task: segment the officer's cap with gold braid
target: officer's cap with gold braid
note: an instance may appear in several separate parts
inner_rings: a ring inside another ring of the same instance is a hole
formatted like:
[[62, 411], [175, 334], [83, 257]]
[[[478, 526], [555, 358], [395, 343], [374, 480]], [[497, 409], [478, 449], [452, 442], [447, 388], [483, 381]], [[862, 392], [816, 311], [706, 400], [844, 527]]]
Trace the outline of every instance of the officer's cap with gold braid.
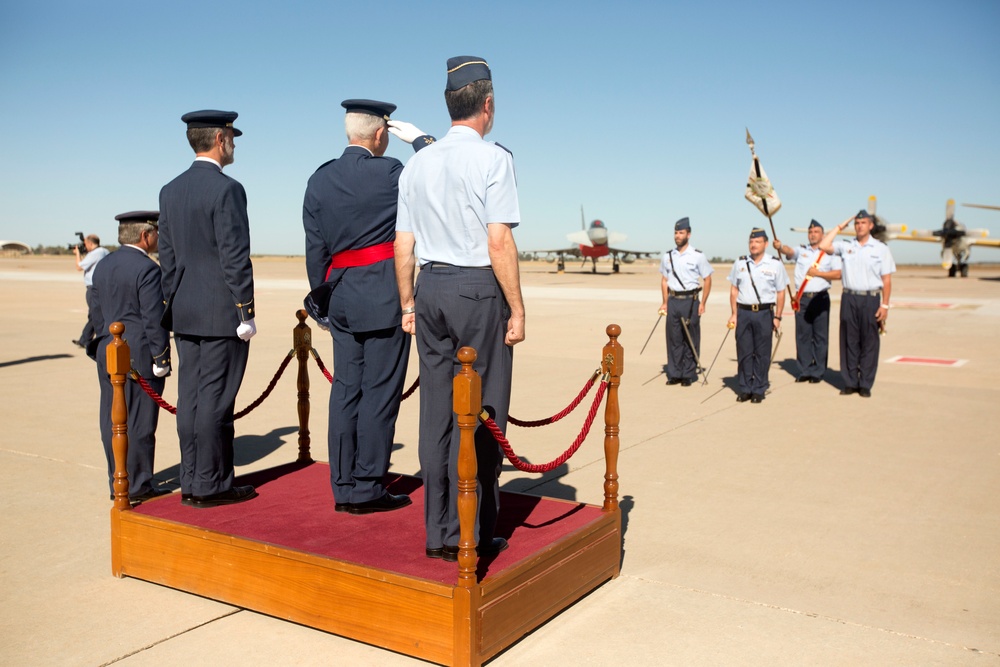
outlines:
[[238, 129], [233, 127], [233, 123], [238, 116], [238, 112], [211, 110], [202, 110], [184, 114], [181, 119], [190, 128], [232, 128], [235, 137], [240, 137], [243, 133]]
[[456, 91], [471, 83], [480, 80], [491, 80], [491, 71], [486, 61], [482, 57], [468, 56], [450, 57], [447, 62], [447, 91]]
[[387, 121], [389, 120], [392, 113], [396, 110], [397, 106], [390, 103], [367, 99], [349, 99], [342, 102], [341, 106], [345, 108], [347, 113], [361, 113], [380, 117]]

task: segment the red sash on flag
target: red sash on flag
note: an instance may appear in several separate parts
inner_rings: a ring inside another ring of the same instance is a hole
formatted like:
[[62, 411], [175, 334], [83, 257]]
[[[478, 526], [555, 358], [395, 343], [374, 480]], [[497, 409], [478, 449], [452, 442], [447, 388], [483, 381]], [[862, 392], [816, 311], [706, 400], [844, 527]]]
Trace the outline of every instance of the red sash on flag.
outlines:
[[368, 266], [394, 257], [393, 242], [389, 241], [384, 243], [359, 249], [342, 251], [333, 255], [324, 280], [329, 280], [330, 273], [334, 269]]

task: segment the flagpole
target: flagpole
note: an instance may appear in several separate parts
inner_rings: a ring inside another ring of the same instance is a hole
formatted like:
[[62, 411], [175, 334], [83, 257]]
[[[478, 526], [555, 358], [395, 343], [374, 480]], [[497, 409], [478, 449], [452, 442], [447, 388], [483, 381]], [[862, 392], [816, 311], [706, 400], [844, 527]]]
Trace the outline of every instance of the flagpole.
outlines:
[[[758, 158], [755, 153], [754, 144], [752, 137], [747, 128], [746, 133], [746, 141], [750, 148], [754, 162], [754, 168], [757, 178], [761, 178], [761, 172]], [[777, 236], [772, 217], [768, 207], [766, 198], [761, 197], [761, 203], [764, 209], [764, 213], [768, 218], [772, 232], [772, 237], [777, 241]], [[786, 288], [790, 300], [794, 303], [794, 297], [791, 290], [790, 284], [786, 284]], [[777, 259], [783, 265], [779, 251]]]

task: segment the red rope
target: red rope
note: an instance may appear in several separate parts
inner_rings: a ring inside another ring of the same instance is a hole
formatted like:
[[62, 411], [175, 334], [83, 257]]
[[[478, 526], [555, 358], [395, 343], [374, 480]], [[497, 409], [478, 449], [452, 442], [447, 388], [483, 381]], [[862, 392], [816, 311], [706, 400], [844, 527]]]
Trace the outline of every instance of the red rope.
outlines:
[[515, 453], [503, 433], [492, 418], [484, 417], [485, 412], [480, 415], [480, 420], [490, 431], [502, 449], [508, 460], [520, 471], [532, 473], [543, 473], [553, 470], [564, 463], [575, 454], [586, 438], [596, 415], [608, 384], [608, 381], [602, 381], [581, 431], [574, 442], [564, 453], [554, 460], [545, 464], [527, 464], [520, 460]]
[[[311, 348], [310, 351], [317, 364], [321, 371], [330, 383], [333, 384], [333, 377], [327, 369], [316, 351]], [[402, 395], [400, 400], [403, 401], [410, 397], [416, 390], [419, 386], [420, 377], [418, 376], [413, 383]]]
[[[234, 415], [234, 420], [244, 416], [256, 408], [267, 398], [274, 388], [286, 368], [294, 356], [294, 351], [292, 349], [282, 362], [274, 376], [265, 390], [253, 403]], [[147, 381], [132, 368], [129, 373], [133, 379], [136, 380], [145, 393], [151, 397], [161, 408], [176, 416], [177, 411], [176, 407], [171, 405], [149, 385]]]
[[594, 385], [600, 374], [600, 369], [597, 369], [576, 397], [564, 410], [549, 418], [542, 419], [531, 421], [523, 421], [512, 416], [508, 416], [508, 421], [513, 424], [520, 427], [535, 427], [552, 424], [560, 420], [572, 412], [580, 403]]

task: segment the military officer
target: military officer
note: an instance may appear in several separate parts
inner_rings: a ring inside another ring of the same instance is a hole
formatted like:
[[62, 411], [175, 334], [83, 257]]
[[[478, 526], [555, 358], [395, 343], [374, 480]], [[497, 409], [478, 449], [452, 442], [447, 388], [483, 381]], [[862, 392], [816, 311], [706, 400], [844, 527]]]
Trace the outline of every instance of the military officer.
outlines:
[[734, 263], [728, 278], [731, 284], [730, 294], [731, 314], [728, 325], [735, 326], [738, 362], [739, 402], [750, 401], [755, 404], [762, 402], [769, 385], [768, 374], [771, 361], [771, 349], [772, 333], [780, 329], [788, 277], [784, 267], [779, 259], [765, 255], [768, 238], [766, 232], [760, 228], [753, 228], [749, 240], [749, 255], [741, 257]]
[[[328, 308], [321, 315], [328, 321], [334, 345], [334, 380], [330, 393], [328, 439], [331, 482], [336, 510], [362, 514], [400, 509], [411, 503], [409, 496], [387, 493], [382, 480], [388, 468], [409, 353], [410, 336], [399, 327], [401, 312], [393, 259], [399, 176], [403, 166], [399, 160], [384, 156], [390, 136], [389, 117], [396, 105], [368, 99], [349, 99], [341, 103], [346, 110], [345, 127], [349, 144], [341, 157], [321, 165], [308, 181], [303, 204], [307, 272], [311, 287], [329, 290]], [[416, 150], [429, 144], [410, 140]]]
[[891, 275], [897, 269], [889, 247], [870, 235], [875, 224], [872, 215], [862, 209], [853, 219], [856, 237], [849, 241], [835, 241], [837, 233], [847, 227], [851, 219], [846, 220], [827, 233], [820, 245], [821, 249], [841, 258], [843, 262], [842, 276], [843, 290], [840, 312], [840, 343], [841, 371], [845, 386], [839, 393], [845, 395], [856, 393], [863, 397], [870, 397], [877, 370], [880, 341], [880, 330], [887, 320], [892, 287]]
[[250, 256], [250, 240], [246, 193], [240, 183], [222, 173], [222, 168], [234, 162], [234, 138], [243, 134], [233, 126], [237, 112], [208, 110], [186, 113], [181, 119], [187, 126], [187, 138], [197, 157], [189, 169], [160, 189], [160, 254], [163, 292], [166, 300], [165, 323], [174, 333], [179, 359], [177, 426], [181, 452], [180, 478], [183, 502], [201, 508], [244, 502], [258, 495], [251, 485], [234, 486], [233, 450], [235, 401], [247, 364], [250, 338], [256, 333], [253, 272]]
[[697, 361], [700, 357], [700, 318], [704, 313], [707, 300], [711, 290], [713, 269], [701, 251], [697, 250], [690, 245], [691, 228], [689, 218], [685, 217], [675, 223], [674, 234], [675, 248], [664, 253], [660, 266], [663, 301], [659, 311], [667, 315], [666, 338], [668, 363], [667, 368], [667, 385], [680, 384], [685, 387], [690, 386], [697, 378], [699, 370]]
[[[103, 259], [94, 269], [92, 301], [97, 343], [96, 361], [100, 390], [100, 428], [108, 470], [109, 486], [113, 498], [114, 456], [112, 446], [111, 410], [113, 391], [107, 370], [106, 348], [112, 339], [108, 327], [115, 321], [125, 325], [123, 338], [129, 345], [131, 370], [143, 377], [156, 393], [162, 394], [170, 367], [169, 333], [161, 325], [163, 310], [160, 267], [148, 255], [158, 250], [157, 211], [135, 211], [115, 216], [119, 223], [118, 240], [120, 248]], [[155, 436], [160, 408], [142, 389], [132, 376], [125, 383], [129, 443], [126, 467], [129, 481], [129, 497], [134, 504], [170, 492], [156, 487], [153, 482]]]
[[841, 262], [839, 257], [833, 257], [818, 248], [824, 232], [822, 225], [813, 218], [808, 227], [808, 243], [793, 248], [782, 244], [780, 240], [775, 239], [774, 247], [788, 259], [795, 260], [794, 282], [796, 286], [795, 319], [796, 350], [799, 373], [796, 382], [820, 383], [827, 366], [830, 304], [829, 289], [832, 281], [841, 278]]
[[[521, 222], [512, 155], [503, 146], [482, 139], [493, 127], [495, 109], [490, 67], [482, 57], [464, 56], [449, 59], [445, 99], [453, 125], [445, 137], [411, 157], [400, 176], [395, 248], [395, 257], [404, 331], [415, 333], [420, 365], [421, 389], [419, 453], [425, 496], [426, 556], [457, 561], [459, 526], [456, 498], [459, 433], [452, 405], [452, 384], [458, 349], [472, 345], [479, 355], [474, 367], [482, 375], [482, 403], [501, 429], [505, 429], [509, 405], [514, 345], [525, 338], [525, 313], [520, 287], [517, 252], [512, 229]], [[503, 454], [491, 434], [481, 425], [476, 431], [479, 508], [475, 531], [480, 555], [494, 554], [508, 547], [505, 538], [494, 536], [499, 506], [498, 478]], [[415, 246], [419, 251], [421, 269], [414, 292]]]

